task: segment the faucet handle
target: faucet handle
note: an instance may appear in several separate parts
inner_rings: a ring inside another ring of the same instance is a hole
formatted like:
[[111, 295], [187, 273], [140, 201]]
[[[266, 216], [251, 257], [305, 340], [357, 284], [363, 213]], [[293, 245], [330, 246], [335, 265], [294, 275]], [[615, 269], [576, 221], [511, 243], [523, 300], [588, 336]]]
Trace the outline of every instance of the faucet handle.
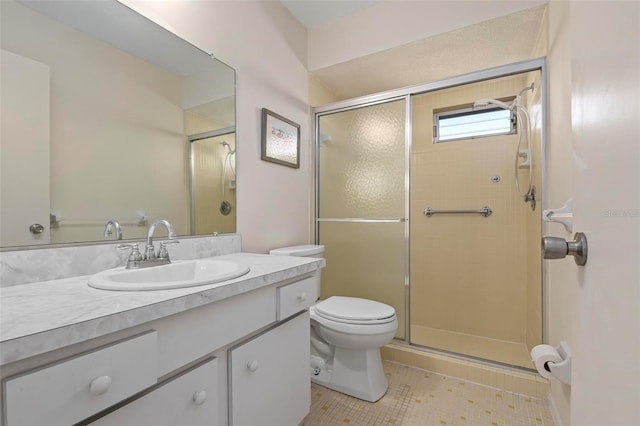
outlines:
[[159, 247], [157, 257], [159, 259], [165, 259], [169, 260], [169, 254], [166, 248], [167, 243], [168, 244], [176, 244], [180, 243], [180, 241], [175, 239], [171, 239], [167, 240], [161, 241]]
[[131, 263], [141, 261], [143, 258], [137, 243], [132, 244], [118, 244], [116, 247], [121, 250], [128, 249], [130, 248], [131, 250], [127, 260], [127, 268], [130, 268]]
[[129, 260], [142, 260], [142, 254], [140, 253], [138, 243], [134, 243], [130, 244], [119, 244], [115, 247], [121, 250], [129, 249], [130, 247], [131, 251], [129, 256]]

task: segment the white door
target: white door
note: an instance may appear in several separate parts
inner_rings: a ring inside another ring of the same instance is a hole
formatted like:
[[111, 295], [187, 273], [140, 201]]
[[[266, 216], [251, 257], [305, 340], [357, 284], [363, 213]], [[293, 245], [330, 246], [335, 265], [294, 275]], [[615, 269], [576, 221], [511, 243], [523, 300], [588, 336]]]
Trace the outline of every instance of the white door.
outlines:
[[574, 231], [584, 232], [588, 238], [589, 252], [587, 263], [578, 273], [578, 301], [573, 326], [573, 362], [571, 400], [571, 423], [577, 425], [640, 425], [640, 97], [640, 2], [571, 2], [572, 67], [572, 118], [574, 158]]
[[[0, 150], [0, 247], [9, 246], [50, 243], [49, 229], [49, 136], [50, 132], [49, 123], [49, 66], [10, 52], [2, 50], [0, 63], [1, 67]], [[31, 233], [30, 226], [34, 224], [40, 224], [43, 228], [42, 233]]]

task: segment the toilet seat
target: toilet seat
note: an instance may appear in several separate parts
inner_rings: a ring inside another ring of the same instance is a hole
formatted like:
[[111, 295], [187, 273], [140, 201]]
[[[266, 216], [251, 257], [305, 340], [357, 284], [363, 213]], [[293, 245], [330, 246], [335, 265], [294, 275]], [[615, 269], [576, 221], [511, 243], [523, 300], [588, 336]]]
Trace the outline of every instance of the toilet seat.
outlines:
[[392, 307], [382, 303], [370, 300], [350, 297], [338, 296], [332, 296], [325, 300], [318, 303], [314, 306], [314, 311], [318, 316], [327, 320], [347, 324], [370, 325], [391, 323], [396, 320], [395, 311]]

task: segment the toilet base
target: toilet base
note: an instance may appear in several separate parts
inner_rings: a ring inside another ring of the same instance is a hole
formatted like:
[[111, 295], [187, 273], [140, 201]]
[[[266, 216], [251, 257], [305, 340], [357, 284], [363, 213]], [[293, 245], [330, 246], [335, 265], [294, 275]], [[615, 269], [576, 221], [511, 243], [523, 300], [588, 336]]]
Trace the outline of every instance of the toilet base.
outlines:
[[384, 396], [388, 387], [388, 383], [383, 368], [379, 348], [364, 350], [354, 350], [335, 347], [332, 365], [328, 365], [327, 369], [311, 367], [311, 380], [315, 383], [348, 395], [370, 402], [375, 402]]

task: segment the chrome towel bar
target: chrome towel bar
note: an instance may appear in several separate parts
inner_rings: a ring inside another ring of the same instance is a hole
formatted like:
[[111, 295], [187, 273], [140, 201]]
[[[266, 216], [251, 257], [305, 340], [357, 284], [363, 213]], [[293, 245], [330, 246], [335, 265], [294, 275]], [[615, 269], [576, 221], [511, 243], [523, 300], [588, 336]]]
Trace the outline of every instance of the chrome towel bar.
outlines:
[[436, 210], [429, 207], [425, 209], [423, 213], [428, 217], [430, 217], [435, 214], [439, 214], [443, 213], [445, 214], [460, 213], [475, 213], [480, 214], [484, 217], [490, 216], [493, 212], [491, 208], [485, 205], [482, 209], [474, 210]]

